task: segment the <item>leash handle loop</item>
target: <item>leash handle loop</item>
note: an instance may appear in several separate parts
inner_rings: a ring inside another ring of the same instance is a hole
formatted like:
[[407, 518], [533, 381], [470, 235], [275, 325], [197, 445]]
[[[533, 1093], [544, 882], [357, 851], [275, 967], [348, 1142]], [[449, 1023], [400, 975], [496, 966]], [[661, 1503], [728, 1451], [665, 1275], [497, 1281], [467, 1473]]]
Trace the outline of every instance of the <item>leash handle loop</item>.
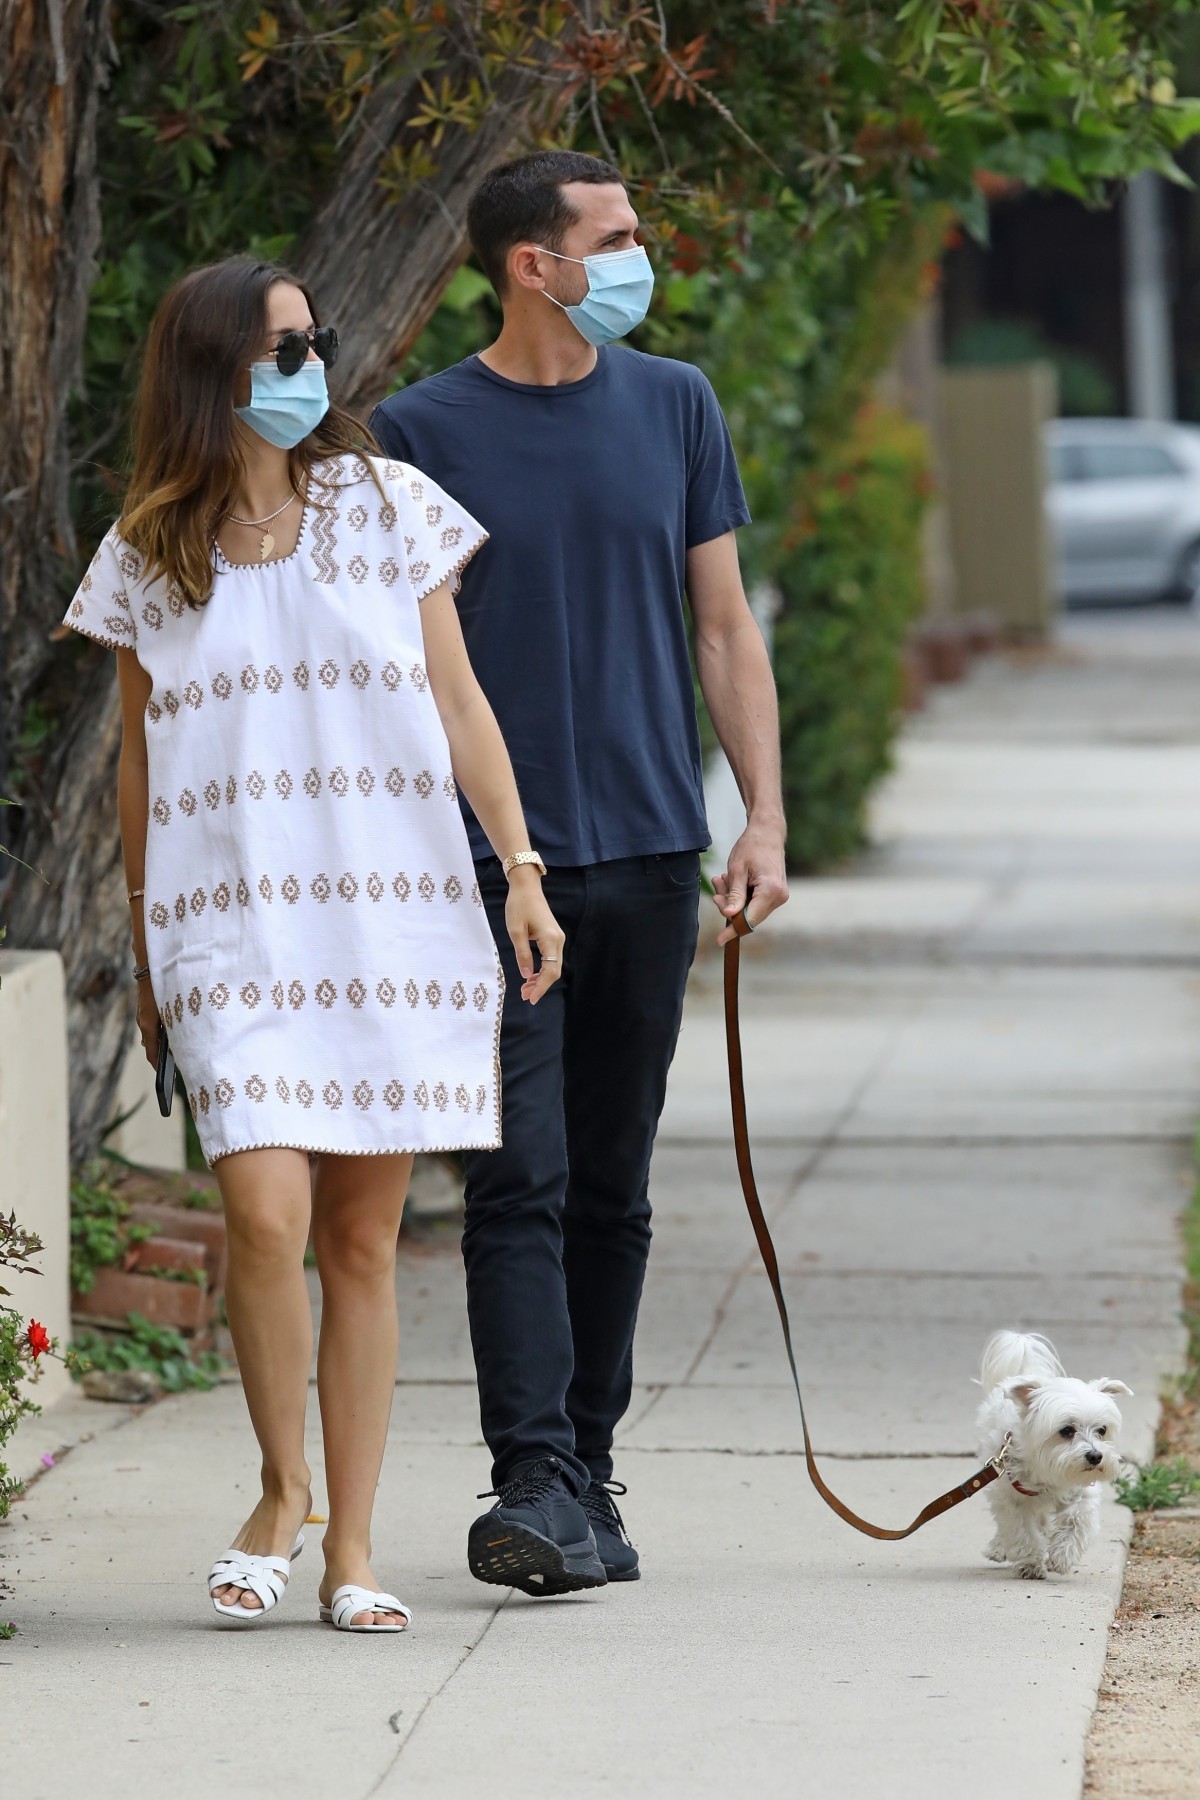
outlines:
[[750, 1150], [739, 1020], [740, 939], [754, 930], [742, 912], [731, 921], [737, 935], [726, 944], [724, 952], [724, 1005], [734, 1146], [741, 1187], [760, 1254], [775, 1300], [800, 1413], [806, 1463], [811, 1481], [827, 1505], [849, 1526], [875, 1539], [894, 1541], [905, 1539], [933, 1519], [975, 1495], [999, 1478], [1001, 1458], [995, 1459], [959, 1485], [932, 1499], [905, 1529], [885, 1529], [861, 1518], [828, 1487], [817, 1465], [812, 1446], [776, 1251], [757, 1189]]

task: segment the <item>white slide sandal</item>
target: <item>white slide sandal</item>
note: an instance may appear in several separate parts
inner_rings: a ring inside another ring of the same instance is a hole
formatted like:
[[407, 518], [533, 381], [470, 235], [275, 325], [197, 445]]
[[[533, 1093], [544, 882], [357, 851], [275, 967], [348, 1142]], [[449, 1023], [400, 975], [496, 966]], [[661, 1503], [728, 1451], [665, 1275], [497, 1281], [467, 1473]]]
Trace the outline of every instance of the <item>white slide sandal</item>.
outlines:
[[[330, 1606], [321, 1605], [319, 1615], [322, 1622], [330, 1623], [340, 1630], [362, 1633], [398, 1633], [406, 1630], [413, 1618], [410, 1609], [391, 1594], [375, 1592], [353, 1584], [345, 1584], [335, 1589]], [[359, 1612], [393, 1611], [403, 1616], [404, 1623], [358, 1624], [351, 1622]]]
[[[301, 1554], [305, 1539], [299, 1534], [289, 1557], [255, 1555], [231, 1548], [213, 1564], [207, 1580], [214, 1611], [223, 1618], [242, 1624], [260, 1623], [282, 1598], [288, 1584], [289, 1565]], [[215, 1589], [232, 1585], [256, 1595], [261, 1602], [261, 1608], [251, 1609], [240, 1604], [226, 1605], [216, 1598]]]

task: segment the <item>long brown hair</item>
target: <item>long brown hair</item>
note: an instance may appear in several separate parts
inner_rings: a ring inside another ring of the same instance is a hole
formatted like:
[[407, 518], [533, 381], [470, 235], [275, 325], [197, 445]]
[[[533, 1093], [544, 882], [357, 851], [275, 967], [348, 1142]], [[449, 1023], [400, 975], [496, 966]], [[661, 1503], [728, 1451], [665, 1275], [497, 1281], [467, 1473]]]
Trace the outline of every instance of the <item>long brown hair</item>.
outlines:
[[[144, 557], [146, 580], [159, 576], [176, 585], [191, 606], [203, 605], [211, 596], [214, 574], [212, 550], [217, 531], [232, 507], [244, 465], [233, 410], [234, 385], [239, 373], [260, 353], [267, 330], [267, 297], [272, 287], [284, 282], [302, 291], [315, 323], [319, 321], [313, 298], [304, 282], [283, 266], [235, 256], [192, 271], [175, 283], [158, 306], [150, 331], [135, 408], [133, 468], [118, 528], [122, 537]], [[289, 478], [296, 493], [306, 493], [315, 463], [340, 453], [377, 449], [366, 426], [333, 402], [321, 423], [289, 453]]]

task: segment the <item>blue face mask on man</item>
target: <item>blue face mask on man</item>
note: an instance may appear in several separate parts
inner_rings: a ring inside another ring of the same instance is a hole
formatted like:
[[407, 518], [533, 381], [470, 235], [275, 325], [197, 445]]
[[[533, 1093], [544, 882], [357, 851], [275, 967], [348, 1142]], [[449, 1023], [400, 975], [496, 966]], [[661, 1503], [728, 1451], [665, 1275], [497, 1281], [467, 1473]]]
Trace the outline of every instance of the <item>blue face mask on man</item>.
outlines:
[[623, 338], [646, 318], [654, 286], [654, 274], [645, 247], [638, 245], [630, 249], [580, 258], [563, 257], [552, 251], [544, 251], [557, 259], [579, 263], [587, 270], [589, 291], [583, 301], [575, 305], [566, 305], [547, 293], [546, 297], [563, 309], [587, 342], [598, 347]]
[[249, 405], [234, 408], [236, 415], [265, 440], [281, 449], [291, 449], [301, 442], [325, 417], [330, 405], [324, 363], [318, 360], [308, 360], [293, 374], [282, 374], [273, 361], [256, 362], [251, 365], [251, 397]]

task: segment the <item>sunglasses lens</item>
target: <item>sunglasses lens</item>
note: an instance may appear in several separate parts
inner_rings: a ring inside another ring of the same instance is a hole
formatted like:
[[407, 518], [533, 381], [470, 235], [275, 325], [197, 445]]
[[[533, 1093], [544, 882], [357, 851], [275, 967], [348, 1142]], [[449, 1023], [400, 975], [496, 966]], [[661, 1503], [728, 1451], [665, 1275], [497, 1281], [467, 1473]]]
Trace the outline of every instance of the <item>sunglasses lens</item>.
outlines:
[[331, 326], [317, 328], [313, 335], [313, 347], [317, 355], [327, 369], [332, 368], [337, 360], [339, 348], [339, 341], [336, 329]]
[[291, 332], [281, 338], [276, 348], [276, 363], [280, 373], [286, 376], [291, 376], [297, 373], [307, 358], [309, 345], [306, 335], [301, 332]]

